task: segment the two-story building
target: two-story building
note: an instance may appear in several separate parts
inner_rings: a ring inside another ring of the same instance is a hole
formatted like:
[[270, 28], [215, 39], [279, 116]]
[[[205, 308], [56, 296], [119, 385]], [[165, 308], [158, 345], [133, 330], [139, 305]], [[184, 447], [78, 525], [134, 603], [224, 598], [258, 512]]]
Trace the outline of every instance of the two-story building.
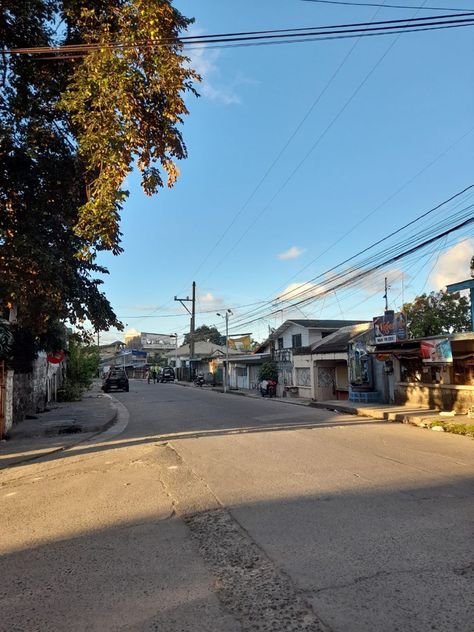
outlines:
[[332, 334], [342, 328], [366, 323], [365, 321], [345, 320], [292, 319], [286, 321], [268, 337], [268, 339], [257, 348], [257, 352], [270, 355], [277, 365], [279, 375], [277, 395], [282, 396], [289, 394], [311, 397], [313, 380], [312, 373], [312, 367], [307, 361], [307, 355], [311, 353], [311, 347]]

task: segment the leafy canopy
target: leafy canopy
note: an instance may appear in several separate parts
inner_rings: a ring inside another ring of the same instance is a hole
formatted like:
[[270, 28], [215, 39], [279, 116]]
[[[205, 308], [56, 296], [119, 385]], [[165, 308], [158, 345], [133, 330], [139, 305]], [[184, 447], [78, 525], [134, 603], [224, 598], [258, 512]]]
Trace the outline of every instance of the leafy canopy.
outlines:
[[[203, 341], [207, 341], [217, 345], [225, 345], [225, 336], [221, 335], [217, 328], [213, 326], [202, 325], [202, 326], [196, 328], [193, 338], [194, 342]], [[184, 337], [184, 344], [189, 344], [190, 340], [190, 335], [188, 332]]]
[[470, 313], [470, 300], [457, 293], [449, 293], [443, 290], [438, 293], [423, 294], [415, 298], [414, 302], [405, 304], [402, 309], [407, 319], [407, 327], [411, 337], [416, 338], [446, 334], [454, 332], [461, 332], [470, 331], [471, 326]]
[[193, 83], [199, 79], [182, 53], [178, 35], [191, 24], [166, 0], [3, 0], [0, 16], [0, 45], [3, 49], [70, 44], [100, 44], [85, 56], [41, 60], [31, 55], [2, 55], [0, 70], [0, 297], [5, 311], [17, 304], [19, 326], [25, 328], [35, 342], [61, 319], [80, 325], [87, 319], [98, 330], [120, 325], [100, 286], [107, 270], [95, 261], [100, 249], [120, 253], [120, 213], [127, 194], [122, 183], [134, 165], [141, 171], [144, 190], [148, 194], [156, 193], [166, 182], [172, 187], [179, 172], [175, 161], [187, 157], [180, 127], [187, 112], [184, 100], [185, 92], [194, 92]]

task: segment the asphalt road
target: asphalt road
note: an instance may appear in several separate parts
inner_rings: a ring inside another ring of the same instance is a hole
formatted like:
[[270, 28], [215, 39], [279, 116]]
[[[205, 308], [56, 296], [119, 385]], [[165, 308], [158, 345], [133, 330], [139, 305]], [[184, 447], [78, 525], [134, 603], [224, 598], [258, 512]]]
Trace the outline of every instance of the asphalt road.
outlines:
[[104, 436], [61, 454], [4, 471], [1, 477], [0, 543], [1, 547], [0, 630], [138, 630], [227, 632], [254, 630], [361, 632], [473, 631], [474, 528], [474, 444], [471, 439], [395, 424], [389, 424], [268, 400], [225, 395], [204, 389], [132, 381], [130, 393], [116, 395], [130, 413], [129, 423], [120, 434]]

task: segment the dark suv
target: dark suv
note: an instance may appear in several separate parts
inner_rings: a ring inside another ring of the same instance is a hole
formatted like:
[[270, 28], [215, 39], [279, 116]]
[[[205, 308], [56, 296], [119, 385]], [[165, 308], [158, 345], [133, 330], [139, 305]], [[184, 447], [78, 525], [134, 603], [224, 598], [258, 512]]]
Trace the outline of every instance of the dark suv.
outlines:
[[161, 383], [166, 382], [173, 382], [175, 379], [175, 373], [173, 368], [171, 367], [165, 367], [160, 370], [160, 371], [158, 375], [158, 379]]
[[102, 386], [102, 391], [107, 392], [112, 389], [121, 390], [128, 392], [129, 390], [129, 382], [128, 377], [124, 369], [111, 369], [104, 378]]

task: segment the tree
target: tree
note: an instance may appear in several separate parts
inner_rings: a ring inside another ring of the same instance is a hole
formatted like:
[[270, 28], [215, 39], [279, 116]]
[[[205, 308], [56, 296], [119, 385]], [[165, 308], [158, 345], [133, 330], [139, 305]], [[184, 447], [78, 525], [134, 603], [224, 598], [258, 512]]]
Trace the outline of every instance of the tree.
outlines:
[[97, 346], [84, 344], [78, 335], [74, 335], [69, 338], [68, 345], [66, 379], [60, 394], [61, 399], [67, 401], [73, 401], [81, 399], [82, 392], [86, 389], [90, 388], [93, 379], [96, 375], [98, 370], [100, 358]]
[[260, 367], [259, 374], [259, 381], [266, 380], [273, 380], [278, 381], [278, 370], [277, 366], [275, 362], [270, 361], [265, 363]]
[[127, 348], [132, 349], [140, 350], [143, 346], [142, 347], [141, 336], [139, 335], [135, 336], [127, 341], [126, 346]]
[[458, 293], [449, 293], [444, 290], [437, 293], [423, 294], [415, 298], [414, 302], [405, 304], [402, 309], [407, 319], [407, 328], [411, 337], [418, 338], [440, 335], [456, 332], [469, 331], [471, 326], [470, 317], [470, 301]]
[[[194, 338], [194, 342], [203, 341], [207, 341], [217, 345], [225, 345], [225, 336], [222, 336], [216, 327], [210, 327], [206, 325], [203, 325], [195, 329]], [[190, 339], [190, 335], [189, 333], [184, 336], [184, 344], [189, 344]]]
[[[184, 95], [199, 78], [182, 55], [178, 34], [191, 23], [166, 0], [4, 0], [0, 17], [0, 44], [3, 64], [0, 69], [0, 294], [3, 311], [18, 306], [18, 327], [30, 332], [33, 345], [58, 319], [79, 325], [88, 320], [97, 331], [121, 326], [100, 287], [106, 269], [96, 263], [97, 251], [107, 250], [120, 254], [120, 215], [127, 192], [122, 189], [122, 182], [134, 164], [140, 170], [146, 194], [156, 193], [166, 178], [171, 187], [179, 173], [173, 161], [187, 156], [179, 127], [186, 112]], [[33, 55], [8, 55], [6, 49], [54, 45], [91, 45], [90, 52], [71, 55], [64, 53], [41, 60]]]

